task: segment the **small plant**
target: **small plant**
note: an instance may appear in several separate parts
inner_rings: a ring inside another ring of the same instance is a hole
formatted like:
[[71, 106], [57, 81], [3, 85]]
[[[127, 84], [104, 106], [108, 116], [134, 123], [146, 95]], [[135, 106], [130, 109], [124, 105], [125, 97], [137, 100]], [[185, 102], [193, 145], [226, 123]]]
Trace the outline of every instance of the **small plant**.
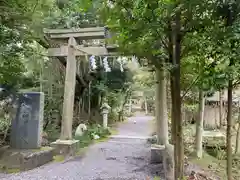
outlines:
[[65, 157], [62, 155], [57, 155], [53, 157], [54, 162], [61, 162], [65, 160]]
[[82, 136], [78, 136], [74, 138], [80, 141], [80, 148], [85, 147], [92, 143], [96, 138], [97, 137], [99, 137], [99, 139], [103, 139], [107, 137], [112, 134], [111, 133], [109, 129], [107, 129], [104, 128], [100, 125], [94, 125], [90, 126], [86, 131], [85, 130]]
[[217, 143], [216, 146], [213, 151], [214, 151], [214, 154], [217, 159], [222, 160], [226, 159], [226, 154], [225, 150], [222, 149], [220, 144]]
[[160, 177], [159, 176], [155, 176], [154, 179], [155, 180], [160, 180]]
[[226, 154], [225, 150], [219, 149], [221, 150], [216, 150], [215, 148], [216, 152], [216, 158], [220, 160], [225, 160], [226, 158]]

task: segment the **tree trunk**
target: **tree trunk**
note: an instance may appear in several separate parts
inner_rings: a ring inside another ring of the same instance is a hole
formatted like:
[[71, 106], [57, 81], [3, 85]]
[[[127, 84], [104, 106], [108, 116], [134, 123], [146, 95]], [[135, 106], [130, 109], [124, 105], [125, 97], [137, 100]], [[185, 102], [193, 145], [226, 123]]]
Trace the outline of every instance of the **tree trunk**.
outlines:
[[197, 158], [202, 158], [202, 149], [203, 133], [203, 127], [204, 111], [205, 101], [204, 94], [202, 90], [200, 90], [199, 93], [199, 101], [198, 114], [198, 118], [196, 124], [196, 154]]
[[[227, 174], [227, 178], [228, 180], [232, 180], [232, 146], [231, 139], [232, 121], [232, 105], [233, 99], [232, 101], [233, 87], [233, 79], [231, 75], [230, 78], [228, 82], [228, 94], [227, 113], [227, 169], [226, 167]], [[234, 19], [234, 11], [231, 10], [232, 6], [231, 8], [232, 5], [229, 5], [228, 10], [226, 14], [226, 27], [229, 27], [233, 25]], [[235, 45], [235, 40], [233, 40], [230, 42], [232, 51], [236, 48]], [[231, 68], [234, 64], [234, 59], [231, 58], [230, 60], [229, 67]]]
[[180, 77], [180, 71], [181, 49], [181, 34], [180, 30], [181, 26], [180, 22], [181, 18], [181, 14], [180, 9], [176, 12], [175, 19], [173, 26], [173, 58], [172, 63], [173, 61], [172, 80], [172, 87], [171, 91], [173, 92], [172, 107], [173, 115], [172, 115], [174, 123], [175, 129], [175, 142], [174, 146], [175, 172], [175, 179], [183, 179], [184, 173], [184, 154], [182, 126], [181, 105], [181, 98]]
[[230, 78], [228, 85], [228, 102], [227, 109], [228, 107], [227, 118], [227, 166], [226, 170], [227, 172], [227, 176], [228, 180], [232, 180], [232, 148], [231, 137], [232, 121], [232, 94], [233, 86], [232, 81]]
[[223, 124], [223, 115], [222, 117], [223, 113], [223, 103], [222, 92], [223, 91], [219, 90], [219, 99], [220, 103], [219, 106], [219, 120], [220, 130], [222, 128]]
[[166, 80], [165, 73], [164, 69], [156, 69], [156, 80], [157, 78], [156, 93], [156, 114], [157, 128], [158, 144], [167, 144], [168, 142], [168, 121], [167, 106], [167, 102]]

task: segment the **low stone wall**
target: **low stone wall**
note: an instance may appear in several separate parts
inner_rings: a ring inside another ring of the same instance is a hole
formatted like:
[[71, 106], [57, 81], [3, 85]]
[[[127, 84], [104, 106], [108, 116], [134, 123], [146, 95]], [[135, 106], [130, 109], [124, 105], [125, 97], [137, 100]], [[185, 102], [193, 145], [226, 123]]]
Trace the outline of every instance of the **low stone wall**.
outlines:
[[29, 150], [16, 150], [8, 148], [9, 149], [5, 149], [4, 153], [1, 155], [1, 159], [0, 163], [2, 167], [5, 167], [2, 169], [18, 169], [19, 171], [23, 171], [33, 169], [40, 166], [45, 164], [53, 160], [54, 153], [54, 149], [50, 147], [43, 147], [39, 149]]

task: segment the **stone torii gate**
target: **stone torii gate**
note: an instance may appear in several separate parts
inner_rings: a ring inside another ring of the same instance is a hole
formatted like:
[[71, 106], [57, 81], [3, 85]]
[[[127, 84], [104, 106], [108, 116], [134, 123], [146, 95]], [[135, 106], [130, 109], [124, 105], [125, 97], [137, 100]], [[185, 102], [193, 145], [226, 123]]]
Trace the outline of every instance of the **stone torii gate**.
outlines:
[[[52, 143], [52, 146], [58, 147], [56, 149], [60, 150], [60, 153], [69, 154], [73, 154], [74, 150], [79, 141], [73, 140], [72, 135], [72, 127], [74, 107], [74, 101], [76, 80], [76, 76], [80, 78], [84, 85], [84, 80], [82, 80], [81, 71], [82, 66], [88, 69], [88, 63], [89, 55], [102, 56], [109, 56], [114, 55], [115, 47], [113, 46], [107, 46], [106, 43], [102, 46], [95, 47], [93, 46], [86, 47], [83, 41], [92, 40], [103, 40], [107, 38], [108, 30], [104, 27], [89, 27], [91, 28], [69, 29], [44, 29], [45, 37], [51, 44], [57, 44], [57, 47], [53, 47], [48, 49], [48, 57], [65, 58], [66, 60], [66, 72], [65, 81], [64, 96], [63, 109], [61, 131], [60, 139]], [[80, 61], [77, 60], [77, 57], [80, 57]]]

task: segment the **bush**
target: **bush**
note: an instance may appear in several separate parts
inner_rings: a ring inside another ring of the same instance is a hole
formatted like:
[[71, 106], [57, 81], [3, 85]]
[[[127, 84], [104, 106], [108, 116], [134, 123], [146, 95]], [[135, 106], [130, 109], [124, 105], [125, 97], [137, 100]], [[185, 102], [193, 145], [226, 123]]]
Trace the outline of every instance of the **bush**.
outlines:
[[104, 138], [111, 134], [109, 130], [110, 129], [106, 129], [104, 128], [100, 125], [94, 125], [90, 127], [89, 127], [85, 133], [89, 134], [89, 136], [93, 138], [94, 135], [98, 135], [100, 138]]
[[98, 135], [101, 140], [101, 138], [105, 138], [110, 135], [111, 135], [111, 133], [109, 129], [106, 129], [99, 125], [93, 125], [89, 127], [88, 128], [84, 133], [82, 136], [78, 136], [74, 138], [80, 141], [80, 148], [85, 147], [92, 143], [94, 139], [94, 136]]
[[118, 113], [115, 111], [111, 111], [108, 115], [108, 123], [111, 124], [118, 121]]

